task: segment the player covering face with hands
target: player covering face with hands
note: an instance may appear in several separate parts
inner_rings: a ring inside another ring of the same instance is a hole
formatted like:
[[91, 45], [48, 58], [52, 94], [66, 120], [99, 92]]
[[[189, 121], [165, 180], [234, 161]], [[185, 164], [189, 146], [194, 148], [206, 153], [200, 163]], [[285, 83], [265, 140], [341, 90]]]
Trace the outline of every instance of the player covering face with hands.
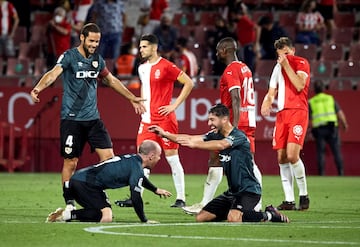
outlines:
[[203, 135], [174, 134], [163, 130], [161, 127], [154, 125], [149, 127], [149, 131], [153, 132], [164, 138], [166, 138], [181, 145], [194, 148], [219, 151], [219, 159], [222, 164], [226, 176], [228, 181], [228, 190], [212, 200], [196, 215], [196, 220], [199, 222], [227, 220], [229, 222], [258, 222], [262, 221], [283, 222], [287, 223], [290, 220], [284, 215], [279, 213], [276, 209], [271, 206], [267, 206], [264, 212], [255, 212], [254, 209], [261, 197], [261, 187], [253, 172], [253, 164], [249, 141], [244, 133], [232, 125], [229, 119], [229, 112], [228, 108], [221, 104], [217, 104], [209, 110], [208, 121], [211, 131]]
[[[277, 155], [280, 172], [281, 181], [284, 193], [285, 200], [276, 208], [280, 210], [307, 210], [310, 204], [310, 200], [308, 194], [305, 166], [300, 157], [300, 152], [303, 146], [307, 129], [309, 116], [308, 115], [308, 90], [310, 82], [310, 69], [309, 62], [304, 58], [295, 55], [295, 49], [290, 39], [285, 36], [275, 41], [274, 46], [278, 55], [277, 63], [274, 68], [270, 79], [268, 91], [263, 100], [260, 113], [264, 116], [269, 116], [272, 110], [272, 104], [277, 97], [277, 106], [278, 106], [273, 137], [273, 149], [277, 150]], [[294, 190], [294, 176], [299, 190], [299, 206], [296, 208]]]

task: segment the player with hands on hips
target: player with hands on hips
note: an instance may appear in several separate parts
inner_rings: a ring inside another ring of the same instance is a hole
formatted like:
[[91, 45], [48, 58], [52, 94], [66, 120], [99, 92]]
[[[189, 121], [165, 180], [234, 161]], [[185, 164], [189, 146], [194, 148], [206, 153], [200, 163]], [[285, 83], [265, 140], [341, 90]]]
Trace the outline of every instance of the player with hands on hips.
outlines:
[[[173, 207], [182, 208], [185, 204], [185, 186], [184, 171], [180, 159], [178, 151], [179, 145], [148, 131], [148, 127], [152, 125], [159, 125], [166, 130], [176, 133], [178, 132], [178, 123], [176, 117], [175, 110], [183, 103], [190, 93], [194, 85], [192, 79], [184, 72], [173, 63], [159, 55], [158, 52], [159, 40], [154, 34], [147, 34], [140, 37], [139, 49], [140, 55], [144, 62], [139, 66], [138, 71], [139, 77], [141, 81], [141, 97], [148, 99], [145, 103], [146, 112], [142, 114], [137, 137], [137, 146], [139, 146], [143, 140], [153, 140], [159, 143], [163, 149], [165, 157], [171, 169], [173, 181], [176, 191], [176, 202], [170, 206]], [[175, 81], [183, 85], [179, 95], [173, 101], [173, 92]], [[125, 204], [130, 206], [132, 203], [127, 200], [122, 201], [118, 199], [117, 204]], [[150, 171], [145, 171], [146, 176], [150, 175]]]

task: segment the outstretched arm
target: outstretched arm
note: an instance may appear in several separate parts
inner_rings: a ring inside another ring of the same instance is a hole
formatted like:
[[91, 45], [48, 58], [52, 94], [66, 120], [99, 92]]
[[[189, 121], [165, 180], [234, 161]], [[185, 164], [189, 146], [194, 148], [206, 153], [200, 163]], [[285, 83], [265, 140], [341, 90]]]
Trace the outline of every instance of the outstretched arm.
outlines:
[[198, 141], [202, 141], [202, 135], [197, 135], [179, 134], [175, 134], [165, 131], [160, 127], [156, 125], [153, 125], [148, 128], [149, 131], [154, 133], [160, 136], [161, 137], [166, 138], [173, 142], [178, 143], [179, 143], [179, 140], [186, 139], [190, 139]]
[[110, 87], [115, 91], [123, 96], [129, 100], [133, 106], [137, 114], [141, 114], [145, 112], [145, 107], [142, 102], [146, 100], [145, 99], [138, 97], [137, 97], [125, 87], [123, 83], [117, 78], [110, 73], [109, 73], [103, 78], [104, 83]]
[[40, 99], [38, 97], [40, 92], [54, 83], [58, 76], [63, 72], [63, 68], [61, 66], [55, 65], [51, 70], [45, 73], [30, 93], [31, 96], [34, 103], [36, 103], [40, 102]]
[[172, 195], [171, 192], [168, 191], [163, 189], [158, 188], [150, 182], [150, 180], [144, 176], [143, 179], [142, 186], [147, 189], [153, 192], [161, 197], [163, 197], [162, 196], [166, 198], [166, 197], [170, 197]]
[[178, 138], [178, 143], [183, 146], [188, 146], [186, 147], [201, 149], [205, 150], [216, 151], [223, 150], [231, 146], [229, 142], [225, 138], [221, 140], [216, 140], [204, 141], [203, 139], [199, 140], [192, 139], [186, 138]]
[[230, 145], [230, 144], [225, 138], [221, 140], [217, 140], [205, 141], [204, 142], [203, 135], [195, 135], [179, 134], [175, 134], [165, 131], [160, 127], [155, 125], [153, 125], [149, 127], [149, 131], [155, 133], [164, 138], [166, 138], [183, 146], [186, 146], [192, 148], [196, 148], [206, 150], [211, 150], [215, 151], [219, 150], [223, 150], [231, 146]]

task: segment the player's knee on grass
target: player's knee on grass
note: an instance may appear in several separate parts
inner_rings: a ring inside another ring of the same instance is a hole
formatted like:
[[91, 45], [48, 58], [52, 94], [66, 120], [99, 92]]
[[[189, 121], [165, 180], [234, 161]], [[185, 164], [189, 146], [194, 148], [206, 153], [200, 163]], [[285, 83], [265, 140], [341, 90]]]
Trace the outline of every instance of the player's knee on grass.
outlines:
[[199, 214], [196, 215], [196, 221], [199, 222], [207, 222], [215, 220], [216, 216], [217, 215], [215, 215], [203, 210], [201, 210]]
[[105, 207], [107, 208], [103, 208], [101, 211], [102, 213], [102, 217], [100, 221], [102, 223], [107, 223], [112, 222], [112, 209], [108, 207]]
[[233, 210], [230, 210], [227, 217], [227, 221], [230, 222], [242, 222], [242, 218], [243, 214], [240, 210], [235, 209], [231, 209]]

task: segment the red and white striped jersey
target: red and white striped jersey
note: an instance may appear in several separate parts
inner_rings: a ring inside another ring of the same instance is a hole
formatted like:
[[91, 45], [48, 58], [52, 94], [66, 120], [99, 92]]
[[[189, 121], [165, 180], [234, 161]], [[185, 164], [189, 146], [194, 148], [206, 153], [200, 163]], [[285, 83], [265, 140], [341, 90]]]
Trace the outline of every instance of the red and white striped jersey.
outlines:
[[1, 35], [7, 35], [11, 33], [13, 22], [13, 18], [16, 13], [17, 16], [17, 12], [13, 4], [7, 1], [3, 1], [1, 4], [0, 15], [1, 24], [0, 27], [0, 31]]
[[236, 88], [240, 88], [240, 116], [239, 120], [238, 127], [243, 126], [256, 127], [255, 100], [254, 84], [253, 82], [252, 73], [246, 64], [242, 62], [238, 61], [234, 61], [227, 66], [222, 75], [220, 79], [220, 97], [221, 103], [228, 107], [230, 112], [230, 119], [232, 122], [233, 116], [232, 100], [231, 96], [230, 91]]
[[299, 12], [299, 13], [296, 20], [296, 24], [299, 25], [303, 25], [306, 30], [308, 30], [315, 31], [318, 24], [323, 23], [324, 23], [324, 19], [320, 12], [316, 11], [316, 12], [309, 13]]
[[193, 52], [192, 52], [188, 50], [184, 50], [182, 55], [180, 56], [181, 64], [184, 69], [185, 66], [186, 70], [184, 72], [190, 76], [192, 78], [196, 76], [197, 76], [199, 67], [198, 66], [197, 60]]
[[163, 58], [159, 58], [159, 60], [154, 63], [145, 62], [139, 66], [138, 70], [140, 79], [142, 84], [141, 91], [142, 97], [147, 100], [144, 103], [146, 108], [146, 112], [142, 114], [142, 121], [146, 123], [154, 123], [159, 122], [165, 119], [165, 116], [163, 116], [158, 113], [159, 107], [171, 104], [172, 97], [173, 93], [174, 84], [182, 71], [173, 63]]

